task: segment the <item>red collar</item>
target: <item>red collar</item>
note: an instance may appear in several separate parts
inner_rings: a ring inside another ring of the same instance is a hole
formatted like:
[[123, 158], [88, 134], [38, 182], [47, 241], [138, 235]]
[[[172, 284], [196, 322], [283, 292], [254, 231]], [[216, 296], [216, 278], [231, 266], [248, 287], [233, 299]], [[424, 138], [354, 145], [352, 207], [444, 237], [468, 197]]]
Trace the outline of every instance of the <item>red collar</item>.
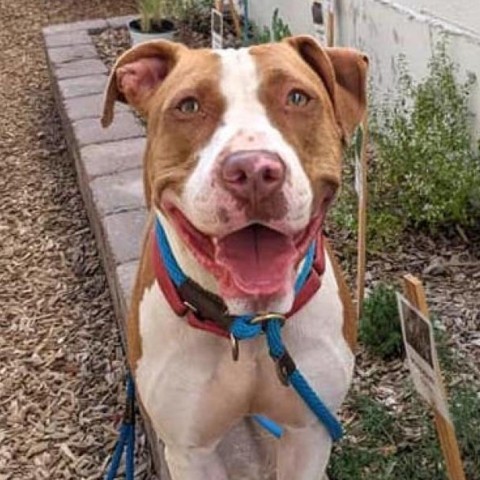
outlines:
[[[229, 337], [228, 325], [231, 319], [221, 298], [205, 290], [190, 279], [184, 287], [177, 289], [170, 278], [167, 271], [160, 253], [154, 230], [152, 230], [152, 250], [154, 270], [157, 281], [166, 299], [173, 310], [179, 316], [186, 317], [187, 321], [192, 327], [207, 331], [223, 337]], [[286, 314], [287, 319], [301, 309], [313, 296], [321, 286], [321, 279], [325, 269], [325, 252], [323, 242], [323, 235], [319, 234], [316, 244], [315, 260], [311, 271], [302, 289], [296, 297], [292, 309]]]

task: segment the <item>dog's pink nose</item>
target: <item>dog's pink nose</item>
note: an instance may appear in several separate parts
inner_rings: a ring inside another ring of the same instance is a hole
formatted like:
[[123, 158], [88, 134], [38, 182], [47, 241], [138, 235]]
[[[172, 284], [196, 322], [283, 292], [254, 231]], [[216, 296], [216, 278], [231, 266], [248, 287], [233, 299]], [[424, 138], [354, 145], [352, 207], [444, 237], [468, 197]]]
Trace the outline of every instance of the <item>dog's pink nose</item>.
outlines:
[[275, 153], [262, 150], [245, 150], [235, 152], [227, 157], [222, 165], [221, 176], [226, 189], [230, 191], [234, 196], [243, 200], [248, 200], [255, 203], [264, 199], [281, 188], [285, 179], [285, 165], [279, 156]]

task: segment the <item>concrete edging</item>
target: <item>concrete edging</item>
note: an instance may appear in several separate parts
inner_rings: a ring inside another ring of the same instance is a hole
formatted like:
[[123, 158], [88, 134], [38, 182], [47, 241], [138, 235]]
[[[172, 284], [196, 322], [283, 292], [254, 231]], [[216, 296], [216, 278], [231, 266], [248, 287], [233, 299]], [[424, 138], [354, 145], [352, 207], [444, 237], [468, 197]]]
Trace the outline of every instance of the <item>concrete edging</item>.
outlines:
[[[100, 58], [90, 35], [109, 27], [114, 28], [125, 26], [132, 16], [109, 18], [48, 26], [42, 30], [48, 67], [55, 100], [65, 134], [68, 149], [74, 161], [80, 188], [90, 222], [96, 238], [101, 258], [105, 269], [123, 345], [126, 345], [125, 324], [130, 296], [136, 272], [146, 216], [143, 191], [141, 165], [145, 143], [144, 129], [129, 108], [121, 105], [116, 107], [116, 117], [110, 128], [104, 130], [99, 123], [108, 71]], [[156, 473], [163, 480], [170, 478], [164, 460], [158, 455], [158, 441], [146, 417], [142, 415]]]

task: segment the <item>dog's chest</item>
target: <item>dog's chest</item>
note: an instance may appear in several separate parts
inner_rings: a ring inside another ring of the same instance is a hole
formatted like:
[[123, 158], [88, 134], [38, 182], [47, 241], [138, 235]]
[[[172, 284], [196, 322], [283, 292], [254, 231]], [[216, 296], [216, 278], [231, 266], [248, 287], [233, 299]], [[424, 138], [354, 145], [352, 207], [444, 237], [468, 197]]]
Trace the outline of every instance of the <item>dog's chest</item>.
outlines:
[[[264, 338], [240, 342], [240, 361], [233, 362], [229, 340], [190, 327], [185, 320], [174, 315], [155, 281], [144, 293], [139, 309], [139, 327], [143, 353], [137, 364], [136, 375], [137, 387], [143, 403], [156, 428], [165, 439], [181, 436], [184, 440], [207, 443], [222, 435], [234, 423], [249, 413], [263, 413], [283, 424], [298, 426], [311, 422], [313, 418], [294, 391], [280, 384]], [[338, 408], [344, 397], [351, 379], [353, 358], [342, 334], [343, 310], [331, 265], [328, 261], [322, 288], [302, 310], [289, 320], [283, 331], [284, 342], [299, 368], [327, 404], [334, 409]]]

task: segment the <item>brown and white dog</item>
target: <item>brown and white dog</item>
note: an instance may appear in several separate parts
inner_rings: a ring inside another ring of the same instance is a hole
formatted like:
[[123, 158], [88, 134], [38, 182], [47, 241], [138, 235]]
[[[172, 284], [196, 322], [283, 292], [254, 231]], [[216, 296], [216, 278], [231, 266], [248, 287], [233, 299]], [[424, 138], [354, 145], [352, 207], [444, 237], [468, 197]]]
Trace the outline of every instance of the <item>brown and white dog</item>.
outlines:
[[[128, 360], [134, 374], [138, 395], [159, 437], [163, 440], [170, 473], [174, 480], [223, 480], [231, 477], [217, 452], [218, 443], [234, 425], [252, 414], [263, 414], [282, 425], [286, 431], [276, 445], [276, 478], [280, 480], [319, 480], [324, 475], [331, 449], [331, 440], [326, 430], [291, 387], [286, 389], [279, 381], [263, 337], [241, 343], [240, 359], [234, 363], [229, 340], [192, 327], [174, 311], [160, 289], [154, 270], [151, 228], [156, 217], [161, 221], [178, 264], [190, 279], [223, 299], [231, 315], [255, 312], [289, 312], [294, 301], [294, 280], [309, 245], [321, 229], [328, 208], [340, 184], [343, 146], [364, 115], [366, 100], [365, 82], [368, 59], [361, 53], [350, 49], [323, 49], [312, 37], [300, 36], [277, 43], [236, 50], [191, 50], [182, 45], [161, 41], [142, 44], [124, 53], [115, 64], [107, 87], [103, 126], [111, 124], [115, 100], [127, 102], [148, 119], [147, 145], [144, 160], [144, 187], [150, 215], [128, 322]], [[322, 286], [302, 308], [288, 319], [282, 331], [285, 344], [310, 384], [332, 411], [338, 410], [351, 383], [354, 359], [352, 351], [356, 340], [355, 317], [342, 275], [327, 246]]]

